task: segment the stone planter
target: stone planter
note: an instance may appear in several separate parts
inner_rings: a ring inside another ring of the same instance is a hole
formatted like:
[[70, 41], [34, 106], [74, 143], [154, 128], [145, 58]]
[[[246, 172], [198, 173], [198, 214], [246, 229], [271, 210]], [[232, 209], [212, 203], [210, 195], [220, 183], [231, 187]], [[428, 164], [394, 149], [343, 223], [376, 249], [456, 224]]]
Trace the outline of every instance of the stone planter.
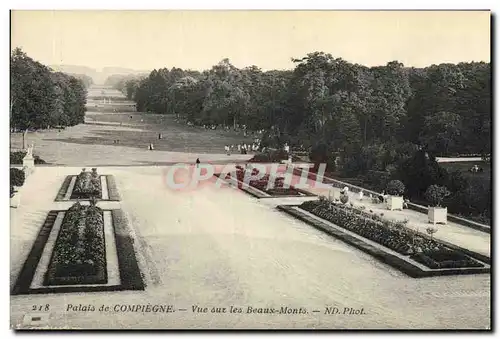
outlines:
[[21, 192], [15, 192], [13, 196], [10, 199], [10, 207], [16, 208], [19, 207], [21, 198], [20, 193]]
[[402, 210], [403, 208], [403, 203], [404, 201], [402, 196], [388, 196], [387, 199], [387, 209], [392, 211], [393, 210]]
[[340, 197], [341, 195], [339, 190], [335, 189], [330, 189], [328, 193], [328, 199], [332, 201], [334, 201], [336, 199], [340, 199]]
[[447, 222], [447, 209], [445, 206], [444, 208], [440, 207], [429, 207], [428, 210], [428, 217], [429, 223], [436, 224], [438, 223], [442, 224], [446, 224]]

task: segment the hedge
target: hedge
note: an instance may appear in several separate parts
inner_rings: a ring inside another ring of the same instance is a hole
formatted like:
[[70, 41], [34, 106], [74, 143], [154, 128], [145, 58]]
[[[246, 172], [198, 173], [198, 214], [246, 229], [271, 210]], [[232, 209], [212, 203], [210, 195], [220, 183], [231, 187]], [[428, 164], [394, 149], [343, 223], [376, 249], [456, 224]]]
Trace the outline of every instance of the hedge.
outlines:
[[[16, 164], [21, 165], [23, 164], [23, 160], [27, 153], [24, 151], [16, 151], [14, 152], [10, 152], [10, 164]], [[46, 164], [46, 162], [38, 156], [34, 154], [33, 159], [34, 157], [34, 163], [37, 164]]]
[[23, 185], [25, 181], [25, 175], [24, 171], [21, 170], [16, 168], [10, 168], [10, 184], [13, 186], [17, 186], [19, 187]]

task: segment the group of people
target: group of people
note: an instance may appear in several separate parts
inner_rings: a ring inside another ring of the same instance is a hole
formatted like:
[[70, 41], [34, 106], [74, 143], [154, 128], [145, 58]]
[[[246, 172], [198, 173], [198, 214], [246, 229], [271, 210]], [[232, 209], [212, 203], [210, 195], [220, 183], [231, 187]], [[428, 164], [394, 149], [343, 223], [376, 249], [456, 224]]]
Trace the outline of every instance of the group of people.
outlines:
[[237, 151], [241, 154], [246, 154], [250, 151], [257, 152], [260, 148], [260, 144], [258, 143], [254, 143], [250, 144], [242, 143], [242, 144], [234, 145], [225, 145], [224, 149], [227, 155], [229, 155], [237, 149]]
[[[383, 190], [382, 193], [374, 197], [371, 193], [368, 195], [369, 199], [373, 200], [373, 202], [382, 203], [386, 203], [388, 199], [388, 195]], [[346, 185], [345, 187], [341, 189], [340, 194], [343, 195], [347, 195], [349, 191], [349, 189]], [[364, 195], [365, 195], [363, 190], [358, 191], [358, 200], [361, 201], [364, 199]], [[403, 203], [403, 208], [407, 209], [408, 207], [409, 200], [405, 199]]]
[[470, 168], [469, 171], [473, 173], [483, 172], [483, 168], [480, 167], [476, 164]]

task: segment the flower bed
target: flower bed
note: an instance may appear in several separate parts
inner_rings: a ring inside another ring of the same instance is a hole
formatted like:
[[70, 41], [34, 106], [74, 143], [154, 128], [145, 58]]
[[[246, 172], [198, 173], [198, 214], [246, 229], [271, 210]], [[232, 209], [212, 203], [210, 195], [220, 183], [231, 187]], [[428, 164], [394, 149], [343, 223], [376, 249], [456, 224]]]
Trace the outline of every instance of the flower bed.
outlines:
[[[262, 178], [255, 180], [250, 180], [249, 185], [250, 186], [271, 196], [315, 196], [310, 193], [296, 188], [291, 185], [288, 187], [284, 187], [284, 177], [278, 177], [274, 178], [274, 185], [272, 188], [268, 188], [268, 185], [271, 178], [269, 174], [265, 174]], [[238, 188], [243, 189], [243, 185], [246, 171], [243, 167], [237, 165], [236, 170], [236, 178], [238, 182]], [[254, 168], [251, 173], [252, 175], [256, 175], [259, 173], [258, 169]], [[230, 178], [229, 172], [226, 176], [226, 180]]]
[[[140, 268], [134, 247], [134, 241], [131, 231], [131, 227], [126, 218], [122, 210], [110, 210], [112, 218], [112, 226], [114, 234], [120, 279], [120, 285], [110, 285], [107, 279], [100, 280], [101, 283], [96, 283], [97, 279], [69, 285], [69, 280], [67, 284], [55, 285], [46, 285], [44, 282], [44, 288], [32, 288], [31, 285], [43, 254], [43, 252], [56, 220], [60, 213], [67, 213], [67, 211], [55, 210], [57, 211], [50, 211], [21, 269], [11, 292], [12, 295], [33, 294], [64, 293], [103, 292], [133, 290], [145, 290], [145, 283]], [[107, 275], [107, 264], [100, 271]], [[54, 257], [55, 246], [51, 256]], [[105, 258], [104, 252], [101, 258]], [[110, 269], [114, 268], [111, 264]], [[75, 277], [70, 278], [75, 280]]]
[[425, 265], [431, 269], [444, 268], [484, 267], [484, 265], [473, 259], [455, 250], [450, 249], [436, 240], [430, 239], [414, 231], [404, 227], [404, 223], [385, 220], [381, 216], [370, 213], [360, 209], [323, 200], [305, 202], [299, 207], [321, 218], [329, 221], [340, 227], [344, 228], [365, 238], [371, 240]]
[[[74, 201], [91, 199], [95, 198], [100, 200], [113, 201], [120, 201], [121, 198], [117, 186], [116, 181], [113, 175], [99, 175], [94, 171], [91, 173], [82, 171], [78, 176], [74, 175], [68, 175], [64, 180], [56, 196], [55, 201]], [[85, 181], [91, 184], [94, 188], [86, 191], [85, 186], [90, 187], [90, 184], [85, 184]], [[104, 195], [103, 188], [108, 194], [106, 198]], [[105, 186], [102, 186], [103, 178], [105, 181]]]
[[434, 269], [456, 268], [467, 267], [483, 267], [483, 265], [476, 261], [461, 253], [457, 251], [452, 251], [444, 248], [436, 251], [429, 251], [413, 254], [410, 258], [418, 262], [423, 264], [428, 267]]
[[104, 223], [102, 210], [93, 204], [89, 206], [83, 206], [79, 203], [75, 203], [66, 213], [62, 222], [58, 237], [57, 237], [47, 272], [45, 276], [44, 285], [64, 285], [87, 284], [104, 284], [107, 282], [106, 259], [104, 233]]
[[97, 172], [96, 168], [92, 168], [92, 172], [88, 172], [83, 169], [81, 173], [77, 177], [73, 191], [71, 195], [71, 199], [88, 199], [92, 197], [101, 198], [102, 196], [102, 190], [100, 177]]

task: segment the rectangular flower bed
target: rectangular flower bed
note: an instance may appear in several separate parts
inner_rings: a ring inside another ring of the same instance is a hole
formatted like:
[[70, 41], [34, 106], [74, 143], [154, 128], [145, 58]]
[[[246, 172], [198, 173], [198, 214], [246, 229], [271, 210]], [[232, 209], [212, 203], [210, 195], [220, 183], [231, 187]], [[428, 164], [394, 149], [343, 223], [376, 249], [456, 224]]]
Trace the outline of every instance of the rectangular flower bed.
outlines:
[[[67, 237], [68, 233], [67, 223], [72, 220], [72, 217], [65, 218], [68, 211], [50, 211], [19, 274], [11, 293], [13, 295], [28, 294], [122, 291], [127, 290], [145, 290], [145, 285], [136, 253], [130, 225], [122, 210], [103, 210], [98, 213], [90, 213], [96, 220], [100, 220], [99, 215], [107, 214], [108, 218], [104, 218], [104, 235], [101, 239], [101, 227], [97, 227], [96, 240], [92, 240], [94, 247], [97, 242], [97, 248], [102, 244], [102, 249], [92, 249], [86, 252], [76, 251], [77, 246], [66, 246], [55, 243], [65, 238], [70, 242], [72, 237]], [[84, 262], [89, 259], [99, 262], [99, 266]]]
[[89, 199], [92, 197], [98, 198], [102, 198], [102, 189], [100, 176], [98, 175], [97, 171], [94, 167], [91, 172], [86, 171], [83, 169], [81, 173], [77, 176], [76, 180], [70, 199]]
[[[280, 209], [304, 221], [337, 237], [413, 277], [421, 277], [439, 275], [477, 273], [485, 273], [490, 271], [489, 261], [481, 255], [470, 251], [462, 250], [457, 246], [449, 245], [437, 240], [428, 237], [407, 228], [401, 223], [385, 220], [380, 216], [347, 205], [337, 204], [324, 200], [308, 201], [299, 206], [279, 206]], [[321, 219], [315, 219], [300, 210], [305, 211]], [[357, 237], [349, 234], [357, 234]], [[374, 246], [374, 242], [380, 246]], [[339, 228], [330, 226], [332, 224]]]
[[44, 285], [106, 284], [107, 280], [103, 214], [101, 209], [94, 205], [88, 206], [83, 206], [76, 202], [65, 214], [52, 254], [49, 266], [45, 276]]
[[435, 269], [455, 268], [470, 267], [483, 267], [484, 265], [460, 252], [443, 248], [442, 249], [433, 251], [429, 251], [413, 254], [410, 258], [425, 265], [430, 268]]
[[57, 194], [55, 201], [67, 201], [88, 200], [94, 198], [107, 201], [118, 201], [121, 199], [117, 188], [116, 182], [113, 175], [99, 175], [89, 172], [81, 172], [78, 176], [70, 175], [65, 178]]

